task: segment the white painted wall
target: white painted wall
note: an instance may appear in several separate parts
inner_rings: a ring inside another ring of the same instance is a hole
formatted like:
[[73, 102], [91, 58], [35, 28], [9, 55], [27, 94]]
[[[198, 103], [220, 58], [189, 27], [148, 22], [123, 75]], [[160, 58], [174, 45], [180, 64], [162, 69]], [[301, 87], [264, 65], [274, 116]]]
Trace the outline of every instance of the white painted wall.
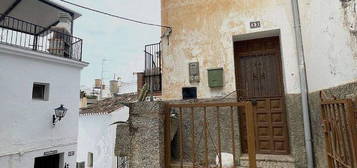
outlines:
[[[17, 48], [0, 44], [0, 87], [2, 90], [0, 105], [0, 168], [33, 168], [34, 164], [34, 157], [43, 156], [43, 152], [47, 151], [56, 150], [60, 153], [64, 153], [64, 162], [69, 163], [70, 167], [75, 167], [75, 156], [68, 157], [68, 151], [76, 151], [78, 122], [80, 70], [87, 64], [45, 54]], [[32, 88], [34, 82], [49, 83], [49, 101], [32, 100]], [[54, 126], [52, 124], [52, 116], [54, 113], [54, 109], [60, 106], [62, 103], [68, 110], [66, 116]]]
[[114, 154], [115, 141], [116, 137], [116, 125], [110, 125], [117, 121], [127, 121], [129, 114], [129, 110], [127, 107], [123, 107], [109, 114], [96, 114], [80, 115], [79, 120], [78, 148], [77, 157], [77, 162], [86, 162], [87, 167], [87, 160], [88, 152], [93, 152], [93, 168], [116, 168], [116, 158]]
[[[353, 35], [350, 31], [351, 26], [357, 24], [357, 20], [356, 5], [357, 1], [353, 0], [345, 4], [348, 6], [344, 8], [340, 0], [335, 0], [326, 2], [325, 0], [302, 0], [300, 6], [303, 38], [305, 53], [309, 91], [311, 92], [336, 86], [355, 81], [357, 80], [357, 34]], [[351, 20], [347, 18], [355, 18]]]

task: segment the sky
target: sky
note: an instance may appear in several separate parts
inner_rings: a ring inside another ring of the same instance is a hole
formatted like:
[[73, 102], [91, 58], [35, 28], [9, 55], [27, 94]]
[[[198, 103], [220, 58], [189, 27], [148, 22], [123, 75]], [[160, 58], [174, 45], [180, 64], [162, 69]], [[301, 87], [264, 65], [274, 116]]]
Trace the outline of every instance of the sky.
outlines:
[[[136, 90], [136, 77], [132, 72], [142, 72], [144, 69], [144, 46], [148, 44], [156, 43], [160, 41], [160, 28], [130, 22], [121, 20], [66, 4], [57, 0], [52, 0], [80, 13], [82, 16], [76, 20], [74, 24], [74, 36], [84, 39], [82, 57], [84, 61], [89, 63], [89, 66], [83, 69], [81, 73], [81, 88], [91, 88], [94, 84], [94, 79], [101, 79], [102, 65], [102, 60], [107, 59], [104, 63], [104, 80], [108, 85], [108, 81], [114, 78], [114, 74], [125, 82], [121, 92], [128, 92]], [[151, 23], [160, 24], [160, 0], [69, 0], [71, 2], [117, 15]]]

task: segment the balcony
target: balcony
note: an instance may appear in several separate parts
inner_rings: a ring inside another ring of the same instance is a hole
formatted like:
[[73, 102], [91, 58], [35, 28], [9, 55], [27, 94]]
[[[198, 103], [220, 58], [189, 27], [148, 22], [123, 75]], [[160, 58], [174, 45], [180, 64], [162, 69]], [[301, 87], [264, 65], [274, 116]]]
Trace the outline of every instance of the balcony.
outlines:
[[138, 85], [138, 91], [146, 84], [147, 84], [150, 91], [154, 96], [158, 96], [161, 95], [162, 87], [162, 70], [161, 49], [161, 43], [157, 43], [153, 44], [150, 44], [145, 46], [145, 71], [141, 73], [138, 73], [138, 82], [137, 87]]
[[79, 38], [75, 37], [65, 28], [56, 26], [59, 22], [53, 25], [46, 28], [38, 25], [9, 16], [0, 13], [0, 44], [10, 45], [16, 47], [35, 51], [50, 54], [56, 56], [74, 60], [78, 61], [82, 61], [82, 46], [83, 40]]

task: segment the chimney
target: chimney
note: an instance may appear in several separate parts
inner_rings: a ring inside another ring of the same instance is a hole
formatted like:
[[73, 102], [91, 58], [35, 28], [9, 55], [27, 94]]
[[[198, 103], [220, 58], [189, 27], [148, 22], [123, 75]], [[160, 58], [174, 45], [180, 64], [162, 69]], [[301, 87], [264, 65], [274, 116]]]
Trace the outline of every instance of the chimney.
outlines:
[[51, 54], [56, 55], [62, 56], [67, 58], [71, 57], [72, 53], [71, 54], [72, 38], [72, 34], [71, 29], [72, 19], [70, 15], [66, 13], [61, 12], [59, 15], [59, 23], [55, 26], [51, 28], [53, 34], [51, 38], [49, 40], [49, 47], [48, 49]]
[[119, 81], [117, 80], [111, 80], [110, 83], [110, 93], [113, 95], [118, 93], [119, 91]]

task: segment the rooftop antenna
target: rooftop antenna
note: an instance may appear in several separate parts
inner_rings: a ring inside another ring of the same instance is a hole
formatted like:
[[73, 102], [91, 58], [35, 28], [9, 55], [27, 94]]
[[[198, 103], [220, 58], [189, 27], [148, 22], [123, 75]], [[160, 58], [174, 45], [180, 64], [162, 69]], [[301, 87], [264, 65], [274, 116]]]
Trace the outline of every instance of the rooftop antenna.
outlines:
[[102, 61], [101, 76], [101, 84], [100, 89], [100, 93], [99, 97], [101, 101], [102, 97], [102, 95], [103, 91], [102, 93], [103, 87], [104, 73], [104, 64], [106, 60], [107, 62], [107, 59], [103, 58]]

